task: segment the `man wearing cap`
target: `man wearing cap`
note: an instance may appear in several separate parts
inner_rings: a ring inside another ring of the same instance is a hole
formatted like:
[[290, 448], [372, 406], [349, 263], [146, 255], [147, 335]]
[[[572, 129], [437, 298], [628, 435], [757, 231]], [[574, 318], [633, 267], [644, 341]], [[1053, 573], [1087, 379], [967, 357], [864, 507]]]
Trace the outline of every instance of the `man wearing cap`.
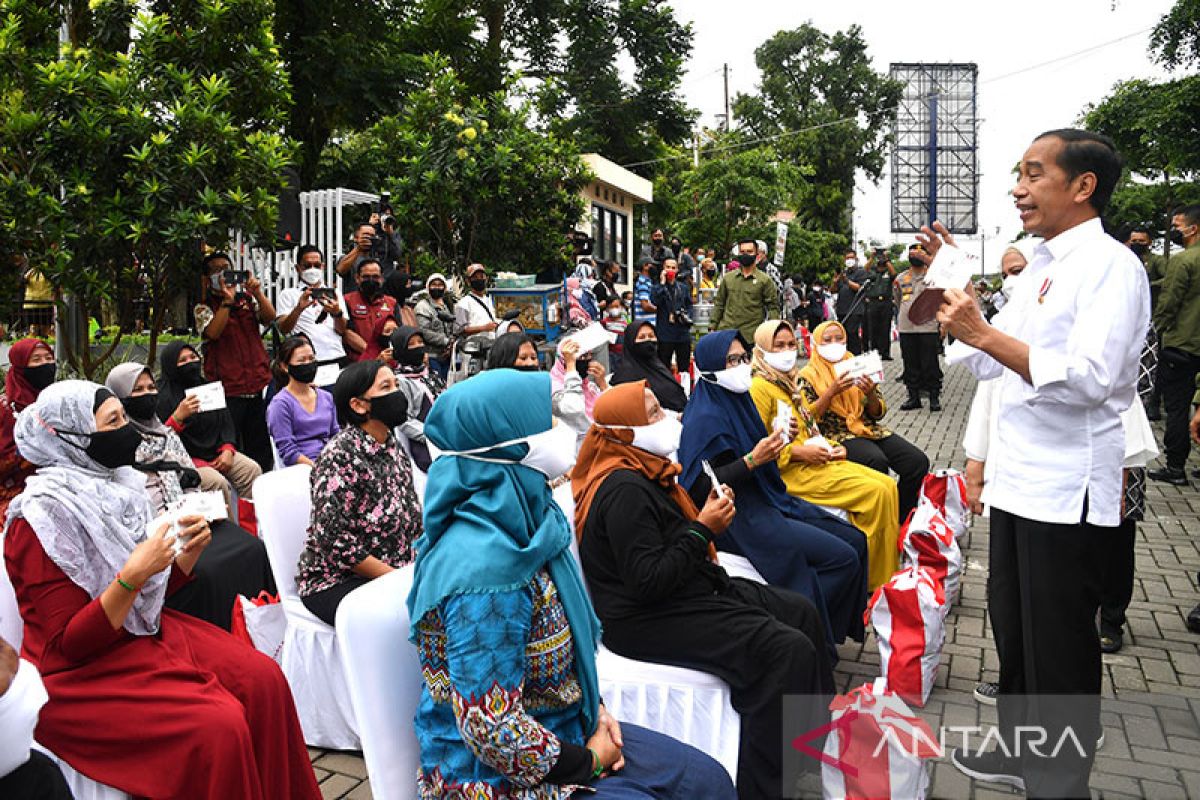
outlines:
[[892, 284], [892, 300], [898, 311], [898, 328], [904, 380], [909, 398], [900, 406], [900, 410], [913, 410], [922, 408], [921, 391], [929, 394], [931, 411], [941, 411], [940, 398], [942, 374], [938, 358], [940, 343], [937, 320], [932, 319], [918, 326], [909, 318], [909, 311], [915, 301], [925, 289], [928, 257], [923, 246], [918, 243], [909, 247], [909, 268], [897, 276]]
[[485, 335], [489, 338], [493, 338], [497, 325], [493, 300], [486, 292], [488, 277], [485, 267], [481, 264], [477, 263], [468, 266], [465, 273], [470, 292], [459, 300], [455, 307], [456, 324], [464, 336]]

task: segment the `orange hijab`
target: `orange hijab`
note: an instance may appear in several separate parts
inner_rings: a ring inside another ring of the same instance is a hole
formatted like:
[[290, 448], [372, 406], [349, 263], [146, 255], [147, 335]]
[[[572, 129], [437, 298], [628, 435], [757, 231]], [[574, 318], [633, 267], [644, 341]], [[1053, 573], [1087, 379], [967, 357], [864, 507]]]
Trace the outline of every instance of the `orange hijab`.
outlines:
[[687, 492], [678, 484], [677, 477], [682, 471], [681, 465], [632, 445], [633, 432], [628, 429], [603, 427], [607, 425], [642, 426], [649, 424], [645, 408], [646, 380], [611, 387], [598, 398], [594, 407], [594, 423], [586, 435], [571, 475], [572, 490], [575, 501], [575, 527], [577, 540], [582, 537], [587, 515], [596, 493], [607, 477], [617, 470], [631, 470], [669, 490], [672, 498], [688, 520], [696, 520], [698, 511]]
[[[808, 363], [800, 372], [800, 377], [808, 381], [819, 395], [838, 380], [832, 364], [822, 357], [817, 348], [825, 331], [834, 326], [840, 329], [845, 337], [845, 328], [838, 321], [827, 321], [817, 326], [812, 333], [813, 351]], [[870, 431], [863, 419], [865, 396], [861, 389], [855, 386], [836, 395], [831, 402], [830, 409], [845, 421], [849, 431], [857, 436], [870, 437]], [[842, 360], [847, 360], [854, 357], [847, 351]]]

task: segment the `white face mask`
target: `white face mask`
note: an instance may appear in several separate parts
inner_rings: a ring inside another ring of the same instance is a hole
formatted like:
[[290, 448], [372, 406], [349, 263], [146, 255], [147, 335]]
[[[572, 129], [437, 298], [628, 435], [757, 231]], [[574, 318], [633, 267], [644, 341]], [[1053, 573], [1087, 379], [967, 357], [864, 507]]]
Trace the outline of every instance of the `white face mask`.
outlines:
[[775, 352], [764, 352], [763, 357], [767, 364], [779, 371], [789, 373], [794, 369], [798, 356], [798, 351], [794, 349]]
[[[576, 450], [577, 438], [573, 429], [563, 423], [541, 433], [502, 442], [484, 447], [461, 451], [441, 450], [438, 455], [458, 456], [491, 463], [524, 465], [542, 473], [550, 480], [555, 480], [570, 471], [576, 462]], [[514, 445], [520, 443], [527, 443], [529, 452], [519, 461], [508, 459], [485, 457], [478, 454]]]
[[752, 369], [750, 364], [741, 364], [737, 366], [706, 374], [702, 374], [702, 378], [716, 384], [725, 389], [736, 394], [743, 394], [749, 391], [752, 381]]
[[609, 309], [607, 313], [610, 317], [617, 318], [624, 316], [624, 312], [623, 309], [617, 308], [612, 308], [614, 309]]
[[583, 295], [583, 289], [571, 289], [571, 296], [576, 299], [581, 299]]
[[1006, 299], [1011, 299], [1015, 284], [1016, 279], [1020, 276], [1016, 275], [1009, 275], [1004, 278], [1002, 285], [1001, 292]]
[[829, 362], [835, 363], [841, 361], [846, 354], [846, 343], [835, 342], [831, 343], [818, 345], [816, 349], [822, 358]]
[[47, 702], [48, 696], [37, 669], [28, 661], [21, 659], [18, 663], [18, 668], [7, 691], [0, 698], [0, 729], [6, 733], [0, 739], [0, 771], [13, 768], [27, 761], [33, 740], [33, 734], [41, 707]]
[[318, 268], [308, 268], [300, 271], [300, 280], [305, 283], [311, 286], [315, 286], [321, 282], [323, 277], [322, 271]]
[[845, 267], [848, 269], [854, 268], [857, 264], [857, 258], [847, 258], [844, 262]]
[[633, 432], [633, 446], [664, 458], [672, 459], [679, 447], [682, 431], [682, 425], [677, 416], [665, 411], [664, 418], [655, 423], [641, 426], [607, 425], [597, 424], [604, 428], [629, 430]]

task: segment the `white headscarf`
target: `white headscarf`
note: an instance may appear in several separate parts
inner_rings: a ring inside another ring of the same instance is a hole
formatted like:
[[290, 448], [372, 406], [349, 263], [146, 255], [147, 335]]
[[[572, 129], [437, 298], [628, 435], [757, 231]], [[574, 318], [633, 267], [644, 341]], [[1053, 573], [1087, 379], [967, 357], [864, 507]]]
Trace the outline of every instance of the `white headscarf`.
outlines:
[[[24, 491], [9, 505], [8, 519], [24, 518], [30, 524], [49, 557], [75, 583], [95, 599], [113, 582], [135, 547], [146, 538], [151, 512], [143, 475], [128, 466], [112, 470], [97, 463], [81, 449], [67, 443], [58, 431], [88, 434], [96, 432], [93, 409], [99, 385], [87, 381], [69, 380], [52, 384], [41, 393], [36, 403], [19, 415], [14, 435], [20, 455], [40, 467], [27, 481]], [[169, 572], [165, 570], [149, 579], [137, 596], [123, 626], [132, 634], [145, 635], [157, 633]]]

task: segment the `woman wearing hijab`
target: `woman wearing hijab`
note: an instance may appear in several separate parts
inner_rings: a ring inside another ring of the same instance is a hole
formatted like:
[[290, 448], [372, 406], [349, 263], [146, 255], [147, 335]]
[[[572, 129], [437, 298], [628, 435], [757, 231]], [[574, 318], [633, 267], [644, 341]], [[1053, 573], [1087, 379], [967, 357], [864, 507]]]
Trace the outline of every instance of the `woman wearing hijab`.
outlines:
[[381, 360], [395, 370], [396, 366], [392, 351], [391, 335], [401, 324], [392, 316], [385, 316], [376, 321], [373, 327], [360, 360]]
[[312, 516], [305, 548], [300, 557], [297, 578], [299, 595], [306, 608], [324, 622], [334, 625], [337, 607], [348, 593], [373, 579], [413, 561], [413, 543], [421, 531], [420, 504], [415, 491], [410, 461], [392, 431], [408, 420], [408, 404], [392, 370], [378, 361], [358, 361], [342, 371], [334, 385], [333, 394], [341, 428], [320, 454], [311, 475]]
[[430, 368], [428, 355], [422, 333], [415, 327], [401, 326], [392, 333], [389, 346], [396, 364], [395, 371], [400, 391], [405, 395], [408, 406], [408, 419], [399, 429], [408, 437], [413, 463], [423, 472], [427, 472], [432, 461], [426, 442], [424, 430], [424, 422], [434, 402], [446, 388], [441, 376]]
[[827, 704], [834, 688], [824, 628], [818, 608], [800, 593], [730, 577], [716, 562], [712, 545], [728, 528], [735, 514], [731, 488], [714, 489], [699, 510], [676, 480], [682, 468], [668, 458], [680, 445], [680, 422], [665, 414], [644, 381], [615, 387], [597, 400], [594, 423], [585, 440], [572, 476], [581, 559], [595, 608], [604, 624], [603, 643], [616, 653], [633, 659], [688, 667], [715, 674], [730, 685], [733, 707], [743, 716], [737, 780], [739, 798], [777, 798], [789, 793], [798, 777], [781, 760], [783, 694], [796, 694], [808, 698], [797, 731], [819, 727], [828, 719]]
[[856, 380], [847, 376], [837, 377], [832, 365], [852, 357], [846, 350], [845, 328], [835, 320], [820, 324], [813, 333], [814, 353], [808, 364], [800, 371], [797, 386], [806, 406], [828, 440], [845, 448], [847, 458], [852, 462], [866, 466], [886, 476], [890, 467], [899, 477], [899, 519], [904, 521], [915, 506], [922, 482], [929, 469], [929, 458], [918, 448], [879, 424], [887, 410], [879, 386], [868, 378]]
[[783, 321], [770, 319], [756, 329], [752, 361], [750, 397], [765, 428], [774, 429], [777, 416], [784, 410], [796, 424], [797, 433], [779, 455], [778, 468], [789, 494], [821, 506], [843, 509], [849, 514], [851, 522], [866, 535], [869, 554], [868, 586], [871, 591], [889, 580], [898, 565], [897, 541], [899, 526], [897, 486], [890, 477], [846, 460], [846, 452], [821, 438], [824, 432], [814, 423], [798, 387], [799, 372], [796, 368], [797, 346], [792, 325]]
[[566, 294], [568, 306], [568, 323], [572, 327], [581, 329], [588, 326], [594, 321], [594, 317], [587, 309], [584, 304], [586, 294], [579, 277], [568, 277], [566, 281]]
[[427, 278], [425, 286], [426, 294], [416, 303], [415, 312], [417, 326], [421, 331], [430, 353], [430, 367], [444, 379], [447, 377], [455, 324], [453, 311], [446, 302], [447, 281], [442, 273], [433, 273]]
[[24, 623], [23, 654], [40, 670], [50, 700], [40, 711], [37, 740], [88, 777], [140, 798], [320, 798], [287, 682], [273, 660], [215, 627], [163, 606], [164, 599], [185, 584], [212, 534], [201, 516], [179, 520], [180, 551], [168, 524], [148, 531], [152, 517], [142, 475], [131, 468], [143, 436], [126, 420], [121, 404], [107, 389], [85, 381], [65, 381], [49, 388], [18, 420], [15, 437], [22, 453], [40, 468], [10, 507], [3, 554]]
[[306, 336], [289, 337], [280, 345], [273, 368], [277, 384], [284, 387], [272, 397], [267, 409], [267, 424], [280, 461], [285, 467], [302, 463], [312, 466], [328, 441], [339, 431], [332, 394], [314, 385], [318, 368], [314, 350]]
[[593, 410], [596, 400], [609, 387], [603, 364], [592, 357], [592, 353], [580, 354], [578, 342], [568, 339], [560, 342], [556, 362], [550, 373], [553, 387], [552, 405], [554, 416], [566, 423], [581, 437], [585, 435], [591, 424]]
[[701, 377], [685, 410], [679, 456], [682, 472], [680, 481], [698, 505], [711, 492], [711, 481], [704, 473], [703, 462], [710, 462], [719, 481], [737, 492], [739, 511], [727, 532], [716, 541], [717, 549], [746, 557], [770, 584], [805, 594], [821, 611], [832, 646], [849, 637], [861, 640], [863, 629], [862, 615], [867, 599], [868, 550], [864, 533], [803, 500], [789, 495], [776, 465], [787, 439], [767, 432], [748, 393], [751, 383], [750, 350], [735, 328], [707, 334], [696, 346], [695, 361]]
[[158, 415], [167, 426], [175, 430], [197, 466], [211, 467], [223, 475], [242, 498], [252, 499], [253, 483], [261, 474], [261, 469], [256, 462], [236, 450], [237, 436], [232, 417], [226, 408], [200, 412], [197, 397], [187, 398], [186, 390], [206, 383], [199, 354], [193, 346], [177, 341], [165, 345], [160, 357], [161, 378], [159, 382]]
[[570, 549], [570, 525], [553, 498], [548, 482], [565, 474], [573, 463], [575, 435], [567, 425], [553, 426], [549, 376], [497, 368], [449, 388], [427, 419], [426, 434], [443, 453], [431, 468], [425, 507], [425, 532], [417, 545], [418, 558], [408, 606], [425, 679], [415, 725], [422, 754], [418, 785], [421, 798], [478, 797], [567, 798], [590, 786], [596, 798], [734, 798], [728, 775], [713, 759], [668, 737], [627, 724], [619, 726], [599, 701], [595, 655], [599, 627]]
[[524, 333], [511, 332], [497, 337], [488, 354], [485, 366], [486, 370], [501, 368], [509, 368], [526, 371], [540, 371], [537, 347], [533, 339]]
[[657, 334], [652, 322], [634, 322], [625, 330], [621, 363], [614, 372], [611, 382], [613, 386], [645, 380], [663, 408], [681, 413], [686, 405], [687, 397], [683, 389], [659, 356]]
[[[228, 630], [237, 594], [254, 597], [264, 590], [274, 594], [275, 587], [266, 550], [262, 541], [228, 519], [211, 522], [212, 539], [193, 569], [194, 580], [167, 599], [168, 606]], [[146, 490], [151, 502], [151, 514], [155, 517], [165, 513], [181, 500], [187, 491], [205, 491], [186, 451], [175, 432], [163, 425], [156, 416], [157, 390], [150, 370], [140, 363], [125, 363], [112, 368], [106, 379], [106, 387], [120, 401], [130, 422], [142, 435], [142, 444], [138, 447], [136, 468], [146, 475]]]
[[9, 352], [10, 365], [5, 378], [5, 394], [0, 399], [0, 525], [3, 525], [4, 514], [9, 502], [21, 492], [29, 475], [33, 474], [35, 467], [18, 452], [14, 437], [16, 414], [35, 402], [40, 392], [53, 383], [56, 377], [56, 365], [53, 352], [46, 342], [35, 338], [27, 338], [13, 344]]

